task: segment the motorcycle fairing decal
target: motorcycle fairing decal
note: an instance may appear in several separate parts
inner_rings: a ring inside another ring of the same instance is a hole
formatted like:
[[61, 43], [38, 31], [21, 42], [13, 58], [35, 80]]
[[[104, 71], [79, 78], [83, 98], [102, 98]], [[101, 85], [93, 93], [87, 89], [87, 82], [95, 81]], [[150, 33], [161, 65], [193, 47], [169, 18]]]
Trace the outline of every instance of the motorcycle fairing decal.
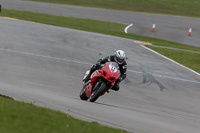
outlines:
[[117, 72], [118, 69], [113, 65], [110, 64], [109, 67], [110, 71], [113, 73]]

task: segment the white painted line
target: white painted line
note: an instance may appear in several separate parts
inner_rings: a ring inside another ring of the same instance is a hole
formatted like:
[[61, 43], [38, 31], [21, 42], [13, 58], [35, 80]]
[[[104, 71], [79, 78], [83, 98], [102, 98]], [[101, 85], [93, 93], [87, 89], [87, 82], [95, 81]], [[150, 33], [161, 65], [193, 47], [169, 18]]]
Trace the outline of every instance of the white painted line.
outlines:
[[130, 28], [133, 24], [131, 24], [127, 26], [124, 31], [125, 33], [129, 33], [127, 32], [128, 28]]
[[91, 63], [87, 63], [79, 61], [72, 60], [59, 58], [53, 57], [42, 55], [35, 54], [23, 52], [16, 51], [12, 50], [4, 49], [0, 48], [1, 51], [5, 51], [14, 53], [27, 55], [40, 57], [45, 58], [53, 59], [58, 60], [69, 62], [77, 63], [82, 64], [91, 65]]
[[177, 62], [163, 55], [162, 55], [155, 51], [151, 49], [146, 47], [143, 45], [141, 45], [142, 47], [160, 56], [178, 65], [196, 74], [199, 76], [200, 76], [200, 74], [197, 72], [181, 64], [180, 64]]
[[156, 76], [158, 77], [172, 79], [177, 80], [190, 82], [195, 83], [199, 83], [200, 85], [200, 82], [198, 81], [190, 80], [179, 78], [166, 76], [154, 74], [151, 75]]
[[143, 72], [131, 70], [129, 69], [126, 70], [133, 73], [143, 74]]
[[[190, 82], [195, 83], [199, 83], [200, 85], [200, 82], [198, 81], [191, 80], [179, 78], [167, 76], [160, 75], [151, 73], [153, 76], [158, 77], [172, 79], [182, 81]], [[127, 71], [140, 74], [143, 74], [143, 72], [136, 71], [128, 69]]]
[[16, 80], [19, 82], [20, 82], [32, 85], [41, 86], [42, 87], [53, 88], [54, 89], [58, 87], [54, 87], [42, 84], [32, 82], [26, 81], [22, 80], [24, 81], [20, 80]]
[[[66, 59], [59, 58], [53, 57], [42, 55], [35, 54], [23, 52], [11, 50], [5, 49], [0, 48], [0, 51], [4, 51], [20, 54], [34, 56], [39, 57], [51, 59], [58, 60], [62, 61], [75, 63], [88, 65], [92, 65], [91, 63], [81, 62], [82, 61], [77, 61]], [[174, 79], [182, 81], [194, 82], [195, 83], [200, 83], [200, 82], [191, 80], [183, 79], [179, 78], [171, 77], [160, 75], [153, 74], [151, 75], [165, 78]], [[140, 74], [143, 74], [143, 72], [131, 70], [129, 68], [127, 71]]]

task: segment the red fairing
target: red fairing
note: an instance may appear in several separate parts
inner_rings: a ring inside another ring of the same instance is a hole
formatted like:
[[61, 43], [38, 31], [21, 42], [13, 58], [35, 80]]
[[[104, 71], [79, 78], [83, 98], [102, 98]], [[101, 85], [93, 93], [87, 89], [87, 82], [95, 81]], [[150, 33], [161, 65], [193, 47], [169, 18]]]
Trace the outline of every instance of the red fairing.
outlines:
[[89, 98], [91, 95], [93, 86], [95, 82], [98, 77], [102, 76], [101, 71], [102, 70], [97, 70], [94, 72], [93, 73], [91, 76], [91, 80], [89, 84], [86, 88], [86, 92], [85, 90], [86, 93], [86, 96]]
[[107, 66], [105, 66], [101, 69], [102, 75], [103, 77], [111, 83], [113, 83], [114, 81], [114, 84], [116, 80], [120, 77], [118, 77], [120, 72], [119, 70], [115, 72], [115, 70], [109, 68], [109, 62], [107, 62], [106, 65]]
[[89, 84], [86, 88], [86, 91], [85, 92], [87, 97], [89, 98], [91, 95], [93, 86], [97, 78], [102, 77], [111, 83], [111, 86], [106, 90], [108, 90], [113, 87], [116, 81], [119, 77], [118, 78], [120, 71], [118, 70], [116, 71], [115, 69], [111, 68], [109, 68], [109, 62], [107, 62], [106, 61], [105, 66], [103, 66], [101, 70], [97, 70], [94, 72], [93, 73], [91, 76], [91, 80]]

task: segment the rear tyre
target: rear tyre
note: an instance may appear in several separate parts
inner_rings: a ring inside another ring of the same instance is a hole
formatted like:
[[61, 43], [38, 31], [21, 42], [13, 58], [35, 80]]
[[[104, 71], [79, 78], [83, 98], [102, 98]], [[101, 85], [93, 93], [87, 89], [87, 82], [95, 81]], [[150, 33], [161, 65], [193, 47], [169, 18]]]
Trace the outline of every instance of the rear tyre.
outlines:
[[88, 98], [85, 93], [85, 88], [87, 87], [83, 87], [80, 93], [80, 98], [83, 100], [88, 100]]
[[102, 82], [99, 87], [100, 88], [96, 88], [92, 93], [91, 97], [89, 99], [90, 102], [95, 102], [99, 97], [100, 96], [105, 92], [107, 88], [105, 83], [103, 82]]

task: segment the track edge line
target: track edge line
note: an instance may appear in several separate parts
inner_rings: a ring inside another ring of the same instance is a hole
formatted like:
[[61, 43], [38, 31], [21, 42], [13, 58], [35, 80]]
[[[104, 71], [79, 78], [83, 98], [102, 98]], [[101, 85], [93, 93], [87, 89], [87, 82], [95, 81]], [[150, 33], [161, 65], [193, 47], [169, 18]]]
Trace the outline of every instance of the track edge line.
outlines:
[[141, 45], [142, 47], [160, 56], [178, 65], [196, 74], [199, 76], [200, 76], [200, 73], [197, 72], [179, 63], [161, 54], [151, 49], [146, 47], [145, 45]]

